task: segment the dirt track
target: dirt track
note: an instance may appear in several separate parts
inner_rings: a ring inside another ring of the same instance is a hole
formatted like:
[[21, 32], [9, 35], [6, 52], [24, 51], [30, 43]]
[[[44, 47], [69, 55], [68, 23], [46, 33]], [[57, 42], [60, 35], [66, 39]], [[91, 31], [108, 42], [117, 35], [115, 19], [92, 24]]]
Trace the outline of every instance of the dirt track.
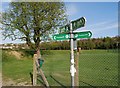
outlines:
[[27, 82], [16, 82], [9, 78], [5, 79], [3, 82], [3, 86], [33, 86]]
[[18, 59], [21, 59], [21, 53], [16, 51], [12, 51], [8, 54], [11, 54], [15, 56], [17, 60]]

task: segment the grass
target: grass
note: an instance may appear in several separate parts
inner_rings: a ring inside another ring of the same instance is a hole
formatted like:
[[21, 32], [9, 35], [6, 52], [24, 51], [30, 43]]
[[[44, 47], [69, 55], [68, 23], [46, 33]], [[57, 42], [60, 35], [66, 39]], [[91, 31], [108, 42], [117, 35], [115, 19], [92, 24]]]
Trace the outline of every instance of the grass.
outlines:
[[[16, 59], [16, 57], [12, 55], [10, 55], [7, 53], [11, 51], [3, 51], [2, 54], [3, 54], [2, 57], [3, 55], [2, 62], [2, 66], [3, 78], [6, 78], [7, 80], [7, 77], [12, 79], [13, 80], [18, 81], [16, 82], [28, 81], [30, 84], [30, 77], [29, 73], [32, 72], [32, 59], [28, 58], [30, 59], [26, 59], [20, 60]], [[3, 81], [4, 83], [4, 80]]]
[[100, 86], [98, 85], [107, 86], [116, 86], [118, 82], [118, 53], [111, 53], [110, 51], [110, 53], [107, 51], [98, 51], [94, 50], [92, 51], [87, 51], [87, 52], [85, 51], [82, 53], [80, 58], [81, 58], [79, 62], [80, 66], [79, 65], [80, 69], [79, 68], [80, 72], [80, 77], [81, 79], [79, 80], [82, 80], [87, 83], [92, 84], [94, 86]]
[[[110, 51], [104, 50], [82, 50], [79, 61], [79, 82], [80, 86], [90, 86], [88, 85], [95, 86], [117, 86], [118, 80], [118, 54], [119, 53]], [[66, 50], [49, 50], [45, 51], [42, 51], [42, 56], [44, 59], [45, 60], [43, 65], [42, 68], [46, 76], [48, 81], [51, 86], [69, 86], [71, 85], [69, 69], [70, 69], [70, 51]], [[18, 82], [18, 79], [21, 79], [21, 81], [26, 81], [30, 83], [31, 79], [29, 73], [32, 72], [32, 58], [29, 54], [28, 52], [27, 57], [25, 56], [23, 57], [28, 59], [17, 60], [14, 56], [6, 54], [10, 51], [4, 51], [2, 52], [3, 56], [3, 61], [2, 65], [3, 77], [7, 77], [12, 79]], [[42, 83], [38, 81], [38, 85], [42, 85]], [[27, 58], [28, 57], [30, 58]]]

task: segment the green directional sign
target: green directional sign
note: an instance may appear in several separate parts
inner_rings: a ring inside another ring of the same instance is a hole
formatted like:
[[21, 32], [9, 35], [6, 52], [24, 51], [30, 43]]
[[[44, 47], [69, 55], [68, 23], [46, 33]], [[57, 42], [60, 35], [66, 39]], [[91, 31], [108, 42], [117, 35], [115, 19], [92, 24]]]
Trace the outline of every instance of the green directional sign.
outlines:
[[[77, 29], [85, 26], [86, 19], [84, 18], [86, 17], [82, 17], [78, 19], [71, 22], [72, 23], [72, 27], [73, 31]], [[70, 24], [68, 24], [64, 26], [59, 28], [60, 29], [59, 33], [69, 33], [70, 31]]]
[[90, 31], [87, 31], [83, 32], [77, 32], [74, 34], [74, 38], [78, 39], [79, 38], [89, 38], [93, 35], [92, 34]]
[[69, 33], [70, 29], [70, 25], [66, 25], [62, 27], [60, 27], [60, 29], [59, 33]]
[[55, 34], [57, 35], [53, 35], [53, 40], [68, 40], [70, 38], [70, 34]]
[[72, 29], [75, 30], [79, 28], [86, 26], [85, 25], [86, 20], [85, 17], [82, 17], [76, 20], [71, 22], [72, 24]]
[[[91, 38], [92, 34], [90, 31], [87, 31], [83, 32], [78, 32], [74, 33], [74, 39], [85, 38]], [[55, 34], [57, 35], [53, 35], [53, 40], [66, 40], [70, 39], [70, 34]]]

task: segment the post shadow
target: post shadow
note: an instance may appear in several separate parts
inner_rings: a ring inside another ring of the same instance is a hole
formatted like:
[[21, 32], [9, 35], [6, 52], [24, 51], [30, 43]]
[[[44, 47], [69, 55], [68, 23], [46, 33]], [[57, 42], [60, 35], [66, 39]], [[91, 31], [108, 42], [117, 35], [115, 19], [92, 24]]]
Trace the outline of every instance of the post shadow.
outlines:
[[64, 88], [68, 88], [67, 87], [54, 78], [51, 74], [50, 76], [51, 78], [60, 85]]
[[[42, 75], [38, 75], [38, 76], [37, 80], [44, 86], [46, 87], [45, 83], [43, 81], [42, 77], [40, 76]], [[40, 80], [41, 78], [42, 80]], [[39, 78], [39, 79], [38, 80], [38, 78]]]
[[29, 75], [30, 73], [30, 76], [32, 84], [33, 86], [33, 75], [30, 71]]
[[[33, 75], [30, 71], [29, 75], [30, 73], [30, 76], [32, 84], [33, 86]], [[39, 80], [43, 78], [40, 76], [40, 78], [40, 79], [37, 79], [42, 85], [47, 86], [42, 82], [44, 81]], [[39, 75], [38, 74], [38, 76], [39, 76]]]
[[97, 88], [92, 85], [83, 81], [78, 81], [81, 82], [87, 85], [91, 88]]

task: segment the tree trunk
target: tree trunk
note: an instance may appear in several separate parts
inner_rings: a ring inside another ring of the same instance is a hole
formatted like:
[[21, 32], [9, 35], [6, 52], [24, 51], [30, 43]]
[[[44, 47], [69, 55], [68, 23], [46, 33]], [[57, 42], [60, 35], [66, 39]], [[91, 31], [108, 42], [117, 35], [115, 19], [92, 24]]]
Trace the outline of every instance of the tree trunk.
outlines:
[[41, 55], [40, 50], [38, 47], [36, 51], [37, 57], [41, 59]]

